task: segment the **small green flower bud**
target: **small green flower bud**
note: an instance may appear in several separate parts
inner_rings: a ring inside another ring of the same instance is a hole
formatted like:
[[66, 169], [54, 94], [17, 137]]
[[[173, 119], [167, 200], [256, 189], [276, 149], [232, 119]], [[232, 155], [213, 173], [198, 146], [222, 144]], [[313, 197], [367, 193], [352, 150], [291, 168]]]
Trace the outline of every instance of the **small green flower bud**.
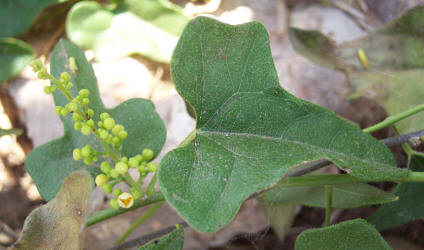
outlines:
[[148, 161], [152, 160], [154, 156], [154, 152], [150, 149], [144, 149], [142, 152], [143, 159], [147, 161]]
[[77, 113], [73, 113], [72, 116], [74, 120], [74, 121], [78, 122], [76, 121], [80, 121], [84, 118], [82, 116]]
[[139, 162], [136, 157], [131, 157], [128, 162], [129, 167], [134, 168], [136, 168], [138, 166]]
[[157, 167], [158, 168], [156, 163], [154, 162], [150, 162], [147, 164], [147, 168], [149, 172], [153, 172], [157, 171]]
[[43, 69], [43, 65], [40, 59], [39, 59], [32, 61], [30, 65], [31, 66], [33, 71], [36, 72], [40, 71], [41, 69], [42, 67]]
[[88, 89], [81, 89], [79, 92], [79, 96], [81, 96], [83, 98], [87, 98], [89, 96], [90, 92]]
[[109, 130], [113, 128], [115, 126], [115, 122], [114, 119], [109, 117], [110, 118], [106, 118], [104, 121], [104, 127]]
[[94, 156], [92, 159], [93, 162], [97, 162], [98, 160], [98, 156]]
[[143, 159], [143, 158], [141, 154], [137, 154], [135, 157], [139, 163], [144, 160]]
[[115, 166], [115, 169], [118, 174], [126, 174], [128, 171], [128, 165], [126, 163], [122, 162], [118, 162]]
[[83, 161], [85, 163], [83, 164], [90, 165], [92, 163], [92, 159], [89, 157], [85, 157]]
[[139, 165], [138, 170], [140, 173], [141, 174], [146, 172], [146, 167], [144, 166], [140, 166]]
[[113, 190], [113, 194], [118, 197], [122, 192], [122, 190], [118, 188], [117, 188]]
[[112, 192], [113, 186], [113, 185], [109, 183], [105, 183], [102, 187], [105, 193], [110, 194]]
[[99, 135], [101, 139], [106, 140], [108, 137], [109, 133], [106, 131], [102, 129], [103, 130], [99, 131]]
[[82, 129], [82, 125], [81, 122], [75, 122], [74, 125], [74, 129], [77, 130], [77, 131]]
[[107, 174], [108, 173], [111, 171], [111, 167], [108, 161], [104, 161], [102, 162], [100, 168], [101, 166], [101, 171]]
[[61, 114], [63, 116], [67, 115], [69, 112], [66, 108], [62, 108], [61, 111], [60, 115]]
[[103, 127], [103, 122], [101, 121], [98, 122], [98, 127], [101, 128]]
[[66, 84], [66, 89], [68, 89], [68, 90], [72, 88], [73, 85], [72, 82], [68, 82], [67, 86]]
[[121, 162], [128, 163], [128, 157], [125, 156], [120, 159]]
[[61, 114], [62, 107], [60, 106], [56, 106], [55, 108], [55, 112], [59, 117]]
[[95, 181], [96, 185], [98, 186], [102, 186], [108, 182], [108, 178], [107, 176], [103, 174], [100, 174], [96, 176]]
[[109, 203], [111, 208], [115, 210], [118, 210], [119, 208], [120, 207], [117, 199], [111, 199]]
[[118, 135], [119, 138], [123, 140], [127, 138], [128, 134], [126, 131], [120, 131]]
[[83, 105], [87, 105], [91, 102], [90, 101], [88, 98], [83, 98], [81, 102], [82, 102]]
[[62, 72], [60, 76], [60, 79], [64, 81], [64, 82], [68, 82], [71, 78], [69, 74], [70, 73], [64, 72]]
[[102, 121], [110, 117], [110, 115], [108, 113], [104, 112], [100, 114], [100, 118]]
[[94, 121], [91, 119], [87, 121], [86, 124], [87, 125], [91, 128], [94, 128]]
[[81, 129], [81, 133], [84, 135], [89, 135], [91, 133], [91, 129], [90, 126], [84, 124]]
[[124, 192], [125, 193], [120, 194], [118, 198], [118, 203], [120, 207], [124, 208], [128, 208], [132, 207], [134, 203], [134, 199], [132, 195], [128, 193]]
[[76, 103], [72, 102], [68, 104], [68, 108], [69, 106], [70, 111], [74, 111], [78, 110], [78, 105]]
[[46, 80], [49, 79], [49, 74], [47, 72], [46, 68], [41, 68], [38, 73], [37, 77], [40, 79]]
[[50, 86], [45, 86], [43, 89], [44, 93], [47, 94], [51, 94], [53, 92]]
[[116, 179], [119, 175], [117, 171], [115, 170], [117, 169], [111, 169], [110, 174], [112, 178]]
[[89, 157], [91, 155], [92, 151], [92, 149], [90, 145], [84, 145], [86, 146], [82, 147], [81, 152], [83, 157]]
[[118, 145], [120, 144], [120, 139], [117, 137], [113, 137], [112, 142], [113, 144]]
[[136, 199], [140, 198], [141, 195], [139, 191], [136, 191], [138, 190], [134, 188], [130, 188], [130, 194], [134, 197], [132, 198]]
[[73, 150], [73, 159], [77, 161], [81, 160], [82, 158], [82, 154], [81, 149], [77, 148]]
[[112, 130], [112, 132], [114, 135], [118, 135], [120, 132], [124, 130], [124, 127], [122, 125], [118, 124], [114, 126]]
[[87, 113], [90, 117], [93, 117], [94, 115], [94, 110], [90, 109], [89, 110], [88, 108]]

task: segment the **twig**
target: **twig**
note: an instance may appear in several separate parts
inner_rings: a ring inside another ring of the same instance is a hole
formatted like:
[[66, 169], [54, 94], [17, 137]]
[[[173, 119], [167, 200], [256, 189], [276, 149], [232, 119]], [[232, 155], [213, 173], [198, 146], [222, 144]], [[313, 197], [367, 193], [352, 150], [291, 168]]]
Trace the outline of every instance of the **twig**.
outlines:
[[403, 143], [408, 142], [413, 138], [424, 136], [424, 129], [422, 130], [421, 130], [405, 134], [393, 137], [387, 138], [380, 141], [385, 144], [387, 146], [391, 146], [398, 145]]
[[[139, 246], [143, 245], [152, 240], [158, 238], [171, 232], [176, 229], [176, 225], [173, 225], [154, 232], [150, 234], [144, 235], [124, 243], [115, 247], [107, 249], [110, 250], [119, 250], [128, 248], [134, 246]], [[177, 223], [185, 228], [190, 226], [185, 222], [184, 222]]]

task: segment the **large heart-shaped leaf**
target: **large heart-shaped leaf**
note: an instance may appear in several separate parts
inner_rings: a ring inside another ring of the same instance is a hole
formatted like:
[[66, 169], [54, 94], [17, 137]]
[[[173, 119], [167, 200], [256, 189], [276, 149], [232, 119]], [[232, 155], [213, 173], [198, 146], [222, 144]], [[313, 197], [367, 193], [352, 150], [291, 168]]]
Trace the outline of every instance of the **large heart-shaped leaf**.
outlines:
[[22, 0], [15, 0], [11, 1], [5, 0], [0, 0], [0, 37], [16, 36], [25, 32], [31, 26], [35, 19], [37, 15], [42, 9], [51, 4], [59, 2], [59, 0], [38, 0], [34, 1]]
[[90, 175], [84, 171], [79, 171], [70, 174], [64, 181], [56, 197], [47, 204], [40, 207], [31, 212], [29, 216], [26, 218], [21, 238], [19, 240], [11, 250], [38, 249], [83, 249], [83, 231], [85, 222], [87, 215], [89, 197], [93, 187], [93, 181]]
[[9, 78], [19, 73], [34, 57], [35, 53], [31, 46], [20, 40], [13, 38], [0, 38], [0, 83]]
[[[290, 33], [290, 39], [296, 51], [316, 63], [328, 67], [339, 69], [347, 73], [351, 84], [356, 88], [356, 92], [353, 96], [364, 96], [375, 100], [384, 107], [389, 115], [394, 115], [423, 103], [424, 87], [422, 80], [424, 76], [424, 43], [422, 26], [424, 25], [424, 6], [418, 6], [406, 12], [403, 16], [384, 27], [362, 38], [336, 46], [331, 40], [319, 32], [302, 30], [291, 28]], [[397, 123], [396, 128], [402, 133], [423, 129], [424, 119], [424, 113], [420, 113]], [[360, 58], [359, 54], [361, 54], [362, 62]]]
[[312, 250], [310, 249], [319, 250], [339, 249], [348, 250], [386, 250], [391, 248], [374, 228], [364, 220], [360, 219], [353, 220], [342, 222], [338, 224], [327, 227], [316, 229], [311, 229], [304, 232], [299, 235], [296, 240], [295, 245], [295, 250]]
[[251, 193], [270, 186], [278, 181], [286, 170], [303, 162], [323, 158], [329, 159], [341, 167], [345, 166], [351, 169], [356, 176], [370, 180], [383, 177], [400, 177], [406, 175], [407, 171], [396, 168], [393, 156], [385, 146], [350, 123], [321, 107], [296, 98], [280, 87], [270, 51], [267, 32], [261, 24], [256, 22], [235, 26], [227, 25], [206, 17], [198, 17], [189, 23], [175, 49], [171, 65], [171, 72], [178, 91], [187, 102], [194, 107], [197, 119], [196, 128], [193, 138], [169, 153], [163, 158], [159, 172], [159, 182], [163, 193], [167, 200], [190, 225], [199, 231], [212, 232], [227, 224], [234, 216], [242, 203]]
[[[331, 185], [332, 188], [333, 200], [332, 204], [333, 208], [346, 209], [392, 202], [399, 199], [394, 194], [385, 192], [373, 186], [363, 183], [356, 183], [354, 184], [349, 184]], [[325, 208], [327, 199], [325, 186], [286, 187], [276, 186], [276, 187], [262, 195], [263, 199], [270, 204], [300, 204], [309, 206]]]
[[97, 59], [102, 60], [113, 60], [126, 55], [137, 53], [161, 62], [169, 62], [178, 37], [181, 33], [188, 20], [179, 7], [165, 0], [125, 0], [120, 2], [116, 9], [112, 10], [102, 6], [95, 2], [81, 2], [75, 5], [71, 10], [67, 19], [67, 33], [70, 39], [77, 44], [83, 47], [95, 50]]
[[[410, 221], [424, 217], [424, 198], [423, 194], [424, 188], [424, 184], [420, 183], [400, 183], [393, 192], [395, 195], [399, 196], [399, 200], [397, 202], [381, 206], [376, 212], [369, 217], [368, 221], [375, 226], [378, 230], [382, 230], [403, 224]], [[408, 169], [414, 171], [424, 172], [424, 154], [420, 153], [416, 153], [409, 157]]]
[[174, 230], [170, 233], [157, 239], [151, 241], [144, 245], [139, 248], [139, 250], [180, 250], [183, 248], [184, 238], [184, 229], [181, 225], [177, 224], [175, 230]]
[[[90, 107], [95, 111], [94, 119], [95, 123], [99, 121], [99, 114], [103, 112], [109, 112], [116, 122], [123, 125], [128, 132], [129, 136], [123, 143], [123, 155], [130, 156], [140, 153], [142, 149], [149, 148], [153, 150], [156, 156], [160, 151], [166, 138], [166, 131], [163, 122], [159, 116], [154, 110], [154, 106], [151, 101], [142, 99], [131, 99], [126, 101], [113, 109], [106, 109], [101, 101], [97, 86], [97, 82], [91, 66], [86, 59], [81, 49], [74, 45], [63, 40], [58, 43], [53, 53], [51, 61], [51, 74], [58, 78], [64, 70], [70, 74], [74, 84], [71, 91], [75, 97], [79, 90], [85, 88], [90, 89]], [[28, 171], [35, 183], [41, 195], [47, 200], [53, 199], [58, 190], [63, 180], [69, 173], [81, 168], [90, 171], [93, 175], [99, 171], [98, 163], [87, 166], [81, 162], [74, 161], [72, 155], [73, 149], [88, 144], [92, 145], [95, 149], [103, 151], [102, 147], [94, 135], [84, 136], [80, 132], [73, 129], [73, 120], [71, 116], [61, 117], [64, 127], [64, 135], [60, 138], [49, 142], [36, 148], [28, 154], [25, 164]], [[56, 105], [64, 106], [68, 102], [64, 95], [60, 92], [56, 91], [54, 94], [54, 100]], [[78, 69], [74, 74], [69, 68], [69, 60], [70, 56], [75, 58]]]

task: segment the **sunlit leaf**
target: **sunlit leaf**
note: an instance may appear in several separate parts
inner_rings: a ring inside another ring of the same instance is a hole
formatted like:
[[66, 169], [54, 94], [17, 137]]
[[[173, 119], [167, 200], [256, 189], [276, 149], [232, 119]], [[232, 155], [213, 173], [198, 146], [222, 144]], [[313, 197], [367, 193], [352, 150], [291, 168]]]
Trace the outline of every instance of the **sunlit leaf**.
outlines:
[[324, 158], [329, 159], [340, 167], [349, 167], [355, 176], [371, 180], [384, 177], [395, 178], [404, 176], [409, 172], [397, 168], [393, 156], [385, 146], [347, 121], [321, 107], [299, 99], [293, 96], [280, 87], [270, 51], [267, 32], [261, 24], [255, 22], [236, 26], [227, 25], [206, 17], [198, 17], [189, 23], [175, 49], [171, 65], [171, 73], [179, 94], [195, 109], [197, 120], [194, 137], [162, 158], [158, 176], [161, 189], [167, 200], [188, 223], [198, 231], [213, 232], [224, 226], [233, 218], [243, 201], [255, 191], [266, 188], [277, 182], [288, 169], [303, 162]]

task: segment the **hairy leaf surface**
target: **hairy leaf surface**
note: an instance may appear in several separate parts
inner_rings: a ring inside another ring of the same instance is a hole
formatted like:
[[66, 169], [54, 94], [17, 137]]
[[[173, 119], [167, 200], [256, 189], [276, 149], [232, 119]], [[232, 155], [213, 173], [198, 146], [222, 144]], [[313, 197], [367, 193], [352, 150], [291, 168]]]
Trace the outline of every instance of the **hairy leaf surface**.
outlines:
[[190, 22], [183, 34], [174, 52], [171, 65], [171, 72], [179, 94], [195, 109], [197, 120], [194, 139], [167, 154], [163, 159], [159, 171], [159, 180], [162, 191], [168, 201], [191, 226], [200, 231], [213, 232], [226, 225], [234, 216], [242, 203], [251, 193], [270, 186], [278, 181], [286, 170], [303, 162], [324, 158], [329, 159], [339, 166], [350, 168], [355, 176], [371, 180], [376, 178], [405, 176], [408, 172], [397, 168], [392, 155], [385, 146], [350, 123], [324, 108], [296, 98], [280, 87], [269, 48], [268, 34], [262, 25], [256, 22], [235, 26], [227, 25], [206, 17], [198, 17]]
[[0, 38], [0, 83], [9, 78], [19, 73], [34, 57], [35, 53], [31, 46], [20, 40], [13, 38]]
[[[382, 230], [400, 225], [410, 221], [424, 217], [424, 194], [423, 196], [424, 187], [424, 183], [400, 183], [393, 192], [395, 195], [399, 196], [399, 200], [393, 203], [384, 205], [378, 209], [369, 217], [368, 221], [375, 226], [378, 230]], [[420, 153], [416, 153], [409, 157], [409, 161], [408, 168], [413, 171], [424, 172], [424, 154]]]
[[[71, 90], [73, 96], [77, 96], [80, 89], [86, 88], [90, 90], [90, 106], [95, 112], [93, 120], [97, 123], [100, 119], [99, 115], [103, 112], [109, 112], [117, 123], [123, 125], [127, 131], [129, 136], [123, 143], [123, 155], [132, 156], [139, 153], [145, 148], [151, 148], [156, 155], [160, 152], [166, 137], [166, 131], [162, 120], [154, 110], [152, 101], [136, 98], [128, 100], [112, 109], [106, 109], [103, 104], [99, 95], [96, 78], [91, 66], [84, 56], [82, 50], [67, 41], [61, 40], [55, 48], [51, 61], [51, 72], [57, 79], [64, 70], [70, 74], [74, 85]], [[41, 195], [47, 200], [52, 199], [57, 192], [64, 178], [70, 173], [79, 169], [86, 169], [94, 175], [99, 172], [100, 161], [89, 166], [84, 165], [82, 161], [74, 161], [72, 152], [74, 148], [80, 148], [88, 143], [95, 149], [103, 151], [101, 144], [93, 134], [86, 136], [73, 129], [73, 117], [69, 113], [66, 117], [60, 116], [64, 126], [64, 135], [60, 138], [49, 142], [36, 148], [28, 154], [25, 164]], [[57, 90], [54, 94], [55, 105], [63, 106], [68, 102], [65, 96]], [[78, 69], [74, 74], [69, 68], [69, 57], [75, 58]]]
[[67, 33], [70, 39], [77, 44], [85, 48], [93, 49], [96, 53], [97, 60], [113, 60], [130, 54], [137, 53], [161, 62], [169, 62], [178, 37], [189, 19], [183, 15], [182, 9], [166, 0], [123, 0], [113, 11], [95, 2], [81, 2], [75, 5], [71, 10], [67, 19]]
[[[328, 67], [342, 70], [348, 74], [350, 82], [356, 90], [352, 97], [363, 96], [373, 99], [385, 108], [389, 115], [394, 115], [407, 110], [423, 103], [424, 87], [422, 80], [424, 76], [424, 41], [422, 28], [424, 24], [424, 6], [418, 6], [406, 12], [398, 19], [365, 37], [349, 42], [344, 43], [337, 46], [328, 38], [316, 31], [309, 31], [291, 28], [290, 33], [290, 39], [296, 51], [316, 63]], [[423, 129], [424, 119], [424, 113], [420, 113], [396, 123], [396, 128], [402, 133]], [[366, 59], [361, 61], [358, 54], [360, 49], [364, 52]]]
[[360, 219], [354, 219], [356, 220], [345, 221], [338, 224], [327, 227], [307, 230], [299, 235], [296, 240], [295, 245], [295, 250], [325, 250], [332, 249], [355, 250], [359, 249], [364, 250], [386, 250], [391, 248], [374, 228], [364, 220]]
[[56, 197], [48, 203], [36, 209], [30, 213], [26, 219], [21, 237], [18, 242], [11, 250], [40, 249], [83, 249], [83, 234], [84, 226], [87, 215], [89, 197], [94, 185], [92, 178], [86, 171], [79, 171], [70, 174], [63, 182], [62, 186]]

